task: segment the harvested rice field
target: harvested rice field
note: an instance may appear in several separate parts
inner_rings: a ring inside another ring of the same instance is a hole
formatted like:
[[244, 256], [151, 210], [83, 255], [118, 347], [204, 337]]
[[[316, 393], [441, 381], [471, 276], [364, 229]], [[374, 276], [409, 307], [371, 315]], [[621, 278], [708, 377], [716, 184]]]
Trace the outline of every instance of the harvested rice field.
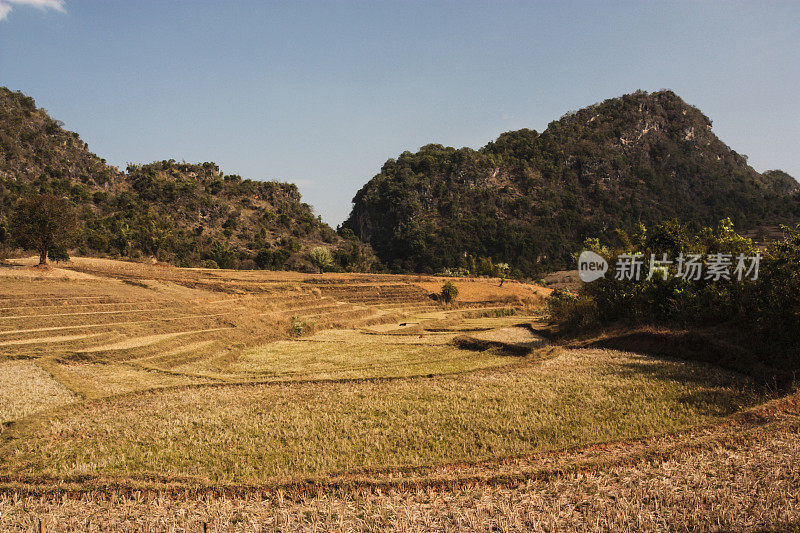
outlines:
[[460, 461], [482, 461], [614, 440], [642, 437], [712, 422], [758, 400], [748, 393], [743, 380], [713, 368], [669, 362], [607, 350], [566, 351], [542, 362], [523, 362], [503, 369], [432, 378], [259, 386], [196, 388], [152, 392], [90, 403], [62, 411], [26, 428], [26, 436], [3, 448], [3, 466], [8, 474], [55, 477], [84, 475], [143, 478], [155, 472], [164, 477], [192, 476], [214, 481], [255, 483], [297, 476], [338, 474], [349, 471], [439, 465]]
[[54, 379], [44, 370], [31, 361], [0, 361], [0, 417], [0, 423], [22, 418], [38, 411], [70, 403], [76, 400], [76, 396], [69, 391], [66, 387]]
[[[502, 293], [492, 293], [495, 281], [468, 280], [458, 285], [471, 295], [458, 305], [442, 306], [429, 297], [436, 278], [355, 275], [351, 277], [273, 273], [215, 272], [79, 259], [60, 270], [81, 275], [36, 278], [5, 275], [0, 300], [0, 529], [99, 530], [108, 525], [159, 530], [364, 530], [563, 529], [581, 520], [612, 529], [709, 528], [711, 524], [790, 524], [797, 519], [798, 475], [794, 460], [800, 401], [756, 388], [748, 377], [708, 364], [595, 347], [554, 345], [545, 337], [541, 300], [547, 289], [506, 282]], [[700, 472], [721, 474], [729, 464], [745, 472], [707, 483]], [[736, 494], [735, 490], [761, 491], [768, 499]], [[692, 488], [690, 492], [669, 492], [675, 484]], [[758, 453], [778, 453], [763, 462]]]

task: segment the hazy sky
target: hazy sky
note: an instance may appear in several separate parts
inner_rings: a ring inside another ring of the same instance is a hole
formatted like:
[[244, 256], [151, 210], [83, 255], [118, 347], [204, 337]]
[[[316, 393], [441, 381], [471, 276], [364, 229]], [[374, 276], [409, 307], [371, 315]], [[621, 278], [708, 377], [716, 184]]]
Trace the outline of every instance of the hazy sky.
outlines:
[[569, 110], [638, 89], [671, 88], [714, 120], [714, 132], [758, 169], [781, 168], [800, 178], [800, 2], [630, 2], [314, 2], [114, 0], [0, 0], [0, 85], [25, 92], [89, 143], [90, 149], [115, 165], [164, 159], [217, 162], [224, 171], [256, 179], [277, 179], [298, 183], [304, 197], [326, 221], [336, 226], [348, 215], [353, 195], [389, 158], [431, 142], [478, 148], [504, 131], [528, 127], [540, 130]]

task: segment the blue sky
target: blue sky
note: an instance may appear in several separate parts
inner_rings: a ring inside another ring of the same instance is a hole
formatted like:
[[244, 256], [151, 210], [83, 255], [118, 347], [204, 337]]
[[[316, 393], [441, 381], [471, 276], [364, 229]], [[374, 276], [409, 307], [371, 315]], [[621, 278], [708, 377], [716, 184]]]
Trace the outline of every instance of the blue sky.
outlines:
[[256, 179], [276, 179], [298, 183], [304, 197], [326, 221], [336, 226], [348, 215], [354, 193], [377, 172], [386, 159], [431, 142], [478, 148], [504, 131], [528, 127], [540, 130], [567, 111], [631, 91], [670, 88], [713, 119], [715, 133], [735, 150], [748, 155], [755, 169], [781, 168], [800, 178], [800, 2], [411, 2], [348, 2], [178, 1], [0, 0], [0, 84], [26, 93], [88, 142], [91, 150], [115, 165], [164, 159], [217, 162], [224, 171]]

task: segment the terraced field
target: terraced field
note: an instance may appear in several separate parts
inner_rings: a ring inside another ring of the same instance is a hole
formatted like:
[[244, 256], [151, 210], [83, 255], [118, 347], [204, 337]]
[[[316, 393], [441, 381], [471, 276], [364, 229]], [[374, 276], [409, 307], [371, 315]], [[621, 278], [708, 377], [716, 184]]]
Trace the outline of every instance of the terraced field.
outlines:
[[[25, 415], [76, 401], [156, 388], [206, 384], [411, 375], [461, 371], [504, 363], [497, 357], [466, 354], [444, 341], [441, 346], [418, 347], [415, 354], [384, 340], [367, 328], [409, 319], [434, 324], [466, 314], [496, 313], [498, 309], [519, 309], [531, 304], [523, 299], [481, 302], [470, 308], [445, 310], [408, 277], [349, 275], [321, 276], [263, 272], [256, 273], [182, 269], [94, 259], [76, 259], [68, 270], [58, 269], [43, 272], [17, 265], [0, 268], [0, 358], [9, 377], [21, 367], [53, 384], [50, 392], [31, 393], [24, 381], [5, 380], [3, 397], [13, 398], [0, 403], [0, 420], [8, 422]], [[336, 342], [312, 334], [338, 327], [344, 336]], [[539, 293], [523, 288], [534, 301]], [[363, 349], [370, 349], [370, 357], [364, 357]]]
[[[63, 494], [120, 497], [136, 494], [224, 492], [243, 499], [294, 491], [298, 498], [318, 494], [305, 508], [327, 526], [354, 529], [413, 524], [468, 526], [467, 521], [407, 520], [382, 514], [375, 522], [354, 522], [350, 511], [338, 510], [339, 525], [318, 507], [320, 490], [332, 490], [342, 499], [353, 489], [494, 485], [531, 479], [541, 472], [601, 463], [603, 446], [620, 446], [628, 460], [697, 439], [679, 436], [705, 430], [710, 435], [738, 435], [755, 427], [736, 420], [741, 412], [770, 399], [743, 376], [710, 366], [605, 349], [552, 347], [538, 332], [544, 288], [507, 281], [499, 292], [498, 280], [459, 280], [464, 302], [445, 308], [429, 296], [437, 278], [195, 270], [79, 258], [68, 270], [37, 275], [14, 266], [0, 276], [0, 529], [39, 527], [23, 509], [31, 504], [53, 518], [72, 508]], [[217, 523], [209, 514], [183, 525], [190, 530], [236, 526], [233, 513]], [[780, 409], [783, 427], [796, 417], [794, 403]], [[244, 505], [242, 513], [263, 524], [263, 514]], [[293, 517], [291, 529], [305, 529], [309, 524]], [[90, 530], [92, 517], [76, 527]], [[191, 497], [176, 505], [197, 506]], [[358, 506], [374, 500], [361, 494]]]

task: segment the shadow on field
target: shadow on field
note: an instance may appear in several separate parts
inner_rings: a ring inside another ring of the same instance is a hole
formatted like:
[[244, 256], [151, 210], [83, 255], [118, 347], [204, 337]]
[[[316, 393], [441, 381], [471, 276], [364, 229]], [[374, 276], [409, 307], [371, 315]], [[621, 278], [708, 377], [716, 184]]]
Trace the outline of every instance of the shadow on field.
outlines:
[[729, 340], [732, 336], [725, 333], [710, 331], [693, 331], [643, 328], [636, 330], [610, 331], [598, 337], [569, 345], [573, 348], [604, 348], [641, 354], [653, 357], [707, 363], [749, 378], [750, 386], [765, 390], [780, 391], [791, 385], [791, 379], [775, 369], [764, 364], [749, 350], [739, 344], [735, 344]]
[[645, 377], [647, 381], [679, 383], [687, 388], [677, 398], [683, 404], [706, 415], [717, 416], [727, 416], [739, 410], [742, 406], [742, 390], [751, 390], [754, 396], [758, 394], [758, 390], [750, 379], [737, 373], [710, 365], [684, 364], [677, 362], [662, 364], [646, 361], [625, 363], [606, 370], [609, 374], [629, 380]]
[[637, 376], [641, 376], [660, 381], [671, 381], [694, 387], [712, 387], [745, 386], [752, 385], [747, 377], [733, 371], [707, 364], [685, 364], [683, 361], [670, 357], [657, 362], [651, 360], [635, 361], [625, 363], [605, 371], [626, 378], [633, 378]]

